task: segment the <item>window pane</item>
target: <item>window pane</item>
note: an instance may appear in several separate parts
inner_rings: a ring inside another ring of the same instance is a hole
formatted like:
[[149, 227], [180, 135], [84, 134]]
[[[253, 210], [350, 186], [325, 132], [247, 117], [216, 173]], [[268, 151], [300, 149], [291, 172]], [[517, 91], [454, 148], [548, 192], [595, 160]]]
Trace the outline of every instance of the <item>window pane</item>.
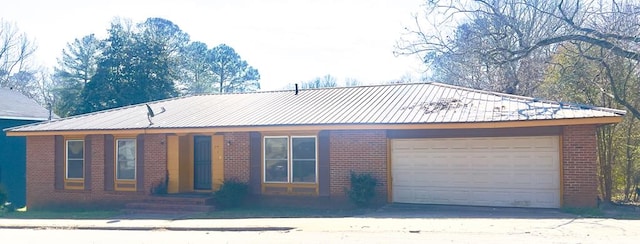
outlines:
[[75, 160], [69, 159], [67, 162], [67, 178], [70, 179], [82, 179], [84, 171], [83, 166], [83, 160]]
[[294, 160], [301, 159], [315, 159], [316, 155], [316, 153], [315, 138], [292, 138], [293, 154], [293, 158]]
[[293, 182], [303, 182], [312, 183], [316, 182], [316, 151], [315, 138], [292, 138], [293, 162], [292, 161], [293, 177]]
[[288, 174], [289, 170], [288, 161], [288, 138], [265, 138], [265, 163], [264, 168], [265, 182], [288, 182], [289, 175]]
[[135, 140], [131, 139], [127, 139], [123, 140], [117, 140], [117, 146], [116, 179], [135, 179], [136, 150], [135, 145]]
[[78, 140], [75, 140], [71, 141], [67, 141], [67, 157], [70, 159], [82, 159], [83, 157], [83, 143], [84, 145], [83, 141]]
[[65, 142], [67, 142], [66, 167], [66, 179], [82, 179], [83, 177], [84, 145], [84, 141], [80, 140], [69, 140]]
[[265, 159], [282, 159], [286, 160], [288, 157], [288, 138], [265, 138]]
[[287, 160], [265, 160], [265, 181], [268, 182], [288, 182], [288, 165]]
[[293, 182], [297, 182], [314, 183], [316, 182], [316, 160], [293, 160]]

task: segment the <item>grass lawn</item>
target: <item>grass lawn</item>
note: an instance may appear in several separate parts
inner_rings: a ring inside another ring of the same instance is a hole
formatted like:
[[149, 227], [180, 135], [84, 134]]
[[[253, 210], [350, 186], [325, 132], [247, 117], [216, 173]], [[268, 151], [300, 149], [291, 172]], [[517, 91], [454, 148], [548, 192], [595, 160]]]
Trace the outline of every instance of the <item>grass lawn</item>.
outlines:
[[46, 211], [19, 211], [0, 213], [0, 218], [25, 219], [106, 219], [121, 215], [121, 212], [116, 210], [58, 210], [60, 211], [52, 210]]
[[[296, 208], [272, 207], [244, 207], [239, 208], [211, 211], [213, 212], [195, 214], [187, 216], [186, 218], [203, 219], [226, 219], [249, 218], [284, 218], [307, 217], [337, 217], [354, 216], [364, 214], [373, 210], [361, 209], [329, 209], [331, 210]], [[0, 213], [0, 218], [25, 219], [109, 219], [118, 217], [124, 214], [117, 210], [79, 210], [65, 209], [63, 210], [53, 210], [19, 211]]]
[[317, 209], [295, 208], [273, 207], [243, 207], [241, 208], [218, 210], [211, 212], [189, 216], [193, 218], [214, 219], [239, 218], [284, 218], [307, 217], [345, 217], [361, 215], [373, 210], [363, 209]]

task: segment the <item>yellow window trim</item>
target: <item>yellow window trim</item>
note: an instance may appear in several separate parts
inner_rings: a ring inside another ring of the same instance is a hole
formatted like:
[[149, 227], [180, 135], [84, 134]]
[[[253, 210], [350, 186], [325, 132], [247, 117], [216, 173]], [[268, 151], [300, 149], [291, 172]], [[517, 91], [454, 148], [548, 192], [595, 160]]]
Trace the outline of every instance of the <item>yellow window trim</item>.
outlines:
[[[114, 180], [114, 190], [119, 191], [136, 191], [137, 189], [137, 181], [135, 180]], [[119, 187], [119, 185], [133, 185], [133, 187]]]
[[[308, 195], [317, 196], [319, 193], [319, 185], [316, 183], [262, 183], [261, 188], [262, 193], [268, 195]], [[274, 191], [276, 192], [269, 192], [267, 189], [269, 188], [283, 188], [286, 190], [282, 192]], [[312, 189], [312, 191], [308, 191], [296, 192], [295, 189]]]

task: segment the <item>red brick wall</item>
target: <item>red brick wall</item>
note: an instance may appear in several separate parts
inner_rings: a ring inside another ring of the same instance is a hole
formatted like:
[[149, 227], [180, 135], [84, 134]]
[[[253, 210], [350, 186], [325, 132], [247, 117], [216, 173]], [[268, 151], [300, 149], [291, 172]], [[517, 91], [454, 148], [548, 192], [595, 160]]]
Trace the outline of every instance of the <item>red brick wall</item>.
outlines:
[[224, 148], [224, 179], [236, 179], [242, 182], [249, 182], [250, 172], [250, 138], [249, 140], [250, 133], [225, 133], [224, 138], [225, 143]]
[[350, 188], [350, 172], [361, 173], [371, 173], [378, 181], [377, 192], [380, 199], [386, 200], [387, 192], [387, 140], [385, 130], [369, 130], [365, 131], [330, 131], [330, 193], [332, 197], [345, 197], [344, 187]]
[[57, 207], [64, 206], [69, 207], [84, 206], [107, 207], [119, 207], [126, 202], [144, 199], [149, 194], [151, 187], [165, 177], [167, 157], [166, 148], [166, 135], [146, 135], [144, 144], [145, 150], [144, 169], [145, 173], [144, 192], [120, 192], [104, 190], [104, 135], [91, 135], [91, 190], [55, 190], [54, 185], [54, 136], [35, 136], [27, 137], [27, 205], [29, 209], [39, 209], [49, 207]]
[[571, 207], [595, 207], [597, 204], [598, 189], [597, 191], [597, 153], [596, 128], [594, 125], [586, 125], [582, 126], [568, 126], [563, 129], [562, 151], [563, 157], [563, 205]]
[[167, 175], [167, 146], [166, 144], [167, 138], [165, 134], [146, 134], [144, 142], [144, 176], [145, 174], [144, 183], [144, 192], [150, 193], [152, 187], [160, 183], [162, 183]]
[[[31, 209], [68, 203], [83, 204], [117, 205], [127, 201], [139, 200], [148, 195], [151, 187], [165, 177], [167, 160], [166, 135], [145, 135], [145, 178], [144, 191], [140, 193], [104, 191], [104, 135], [91, 135], [92, 147], [91, 190], [54, 190], [54, 136], [35, 136], [27, 137], [27, 204]], [[349, 187], [349, 173], [353, 171], [359, 173], [370, 173], [380, 181], [377, 190], [380, 199], [387, 199], [387, 138], [384, 130], [368, 130], [366, 131], [330, 131], [330, 193], [333, 198], [345, 197], [344, 189]], [[563, 129], [563, 156], [563, 206], [590, 207], [596, 205], [597, 189], [597, 155], [595, 125], [568, 126]], [[249, 133], [225, 133], [224, 161], [225, 179], [237, 179], [248, 182], [250, 173], [249, 164], [250, 156]]]
[[92, 191], [104, 191], [105, 187], [104, 159], [104, 135], [91, 135], [90, 137], [92, 145], [91, 146], [91, 185]]
[[30, 210], [32, 207], [36, 208], [45, 205], [50, 201], [56, 201], [56, 194], [54, 186], [54, 156], [55, 152], [53, 136], [32, 136], [27, 138], [27, 160], [26, 165], [27, 171], [26, 175], [27, 185], [27, 190], [26, 194], [27, 198], [27, 205]]

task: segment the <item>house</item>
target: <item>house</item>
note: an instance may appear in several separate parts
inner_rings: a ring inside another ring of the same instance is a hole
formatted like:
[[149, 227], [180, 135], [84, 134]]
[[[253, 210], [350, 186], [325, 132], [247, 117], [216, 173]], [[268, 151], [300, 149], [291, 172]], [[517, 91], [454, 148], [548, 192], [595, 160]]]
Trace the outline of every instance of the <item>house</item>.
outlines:
[[118, 204], [145, 199], [153, 187], [167, 180], [168, 193], [204, 192], [215, 191], [226, 178], [247, 182], [254, 196], [302, 196], [338, 202], [344, 200], [350, 172], [369, 173], [378, 179], [377, 194], [383, 202], [553, 208], [595, 206], [597, 200], [596, 130], [598, 126], [621, 122], [623, 111], [476, 90], [436, 83], [419, 83], [337, 88], [189, 96], [130, 106], [14, 128], [7, 131], [9, 136], [27, 136], [27, 206], [37, 208], [60, 204]]
[[[26, 140], [22, 137], [7, 137], [3, 131], [0, 135], [0, 153], [4, 156], [0, 160], [0, 184], [7, 192], [9, 201], [15, 206], [25, 206], [26, 196], [26, 182], [25, 178], [26, 170]], [[0, 129], [8, 128], [48, 120], [50, 116], [54, 116], [46, 109], [41, 106], [31, 99], [12, 89], [0, 88]]]

